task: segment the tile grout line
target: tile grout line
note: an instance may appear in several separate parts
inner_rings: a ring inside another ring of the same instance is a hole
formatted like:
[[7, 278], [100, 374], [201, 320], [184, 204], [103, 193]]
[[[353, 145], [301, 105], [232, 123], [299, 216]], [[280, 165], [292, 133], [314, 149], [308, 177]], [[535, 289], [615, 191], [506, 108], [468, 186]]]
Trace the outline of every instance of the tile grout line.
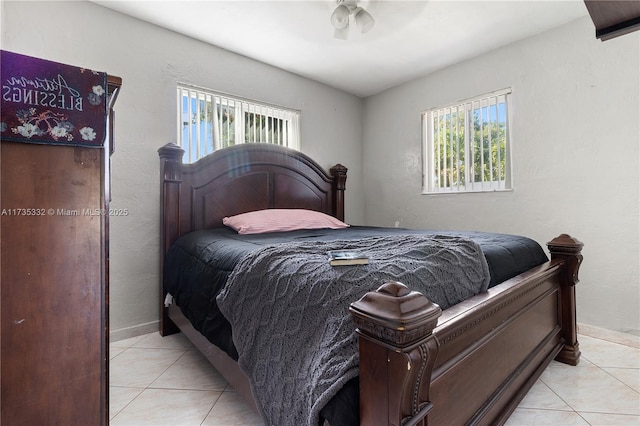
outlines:
[[[585, 357], [584, 354], [580, 357], [589, 362], [591, 365], [630, 389], [635, 393], [640, 395], [640, 393], [624, 382], [604, 369], [608, 367], [603, 367]], [[540, 378], [540, 381], [548, 388], [574, 412], [588, 424], [592, 425], [579, 411], [563, 398], [548, 384], [544, 380]], [[617, 344], [635, 349], [637, 348], [616, 341], [612, 341], [604, 338], [591, 336], [584, 334], [586, 336], [595, 339], [603, 341], [608, 343]], [[593, 412], [593, 413], [615, 415], [629, 415], [631, 414], [612, 412]], [[581, 367], [575, 366], [577, 368], [587, 368], [590, 366], [585, 366]], [[637, 368], [627, 368], [631, 370], [640, 370]], [[585, 413], [592, 413], [587, 411], [581, 411]], [[613, 369], [617, 367], [609, 367]]]
[[[141, 389], [135, 397], [130, 400], [112, 416], [109, 416], [109, 422], [113, 421], [120, 413], [124, 410], [144, 392], [145, 388], [139, 388], [127, 386], [118, 386], [127, 389]], [[117, 347], [123, 350], [108, 361], [110, 362], [111, 364], [112, 360], [120, 356], [129, 350], [133, 346], [131, 345], [124, 347]], [[113, 387], [109, 383], [109, 388]], [[139, 341], [143, 339], [137, 340]], [[110, 405], [108, 408], [110, 409]]]
[[637, 371], [640, 376], [640, 368], [633, 368], [611, 367], [600, 367], [601, 370], [608, 375], [640, 396], [640, 392], [617, 377], [606, 370], [606, 368], [616, 369], [635, 370]]
[[200, 423], [200, 426], [202, 426], [211, 413], [214, 408], [221, 398], [224, 391], [220, 392], [219, 393], [219, 394], [207, 412], [203, 419]]
[[[153, 387], [153, 384], [158, 381], [160, 377], [168, 371], [172, 367], [177, 364], [179, 360], [186, 356], [188, 352], [195, 347], [191, 345], [187, 348], [182, 348], [184, 351], [177, 359], [155, 377], [152, 382], [145, 386], [144, 388], [128, 386], [113, 386], [130, 389], [140, 389], [139, 393], [112, 416], [109, 421], [113, 420], [122, 412], [141, 396], [145, 391], [149, 390], [160, 389], [180, 391], [211, 391], [209, 390], [172, 388], [173, 387]], [[140, 343], [143, 339], [142, 339], [129, 346], [119, 348], [125, 349], [113, 358], [115, 358], [131, 349], [148, 351], [165, 350], [177, 350], [178, 348], [173, 348], [161, 347], [156, 348], [152, 347], [136, 347], [135, 345]], [[214, 400], [200, 423], [202, 426], [220, 399], [224, 392], [228, 392], [229, 383], [227, 381], [222, 390], [216, 391], [217, 396]]]
[[[109, 417], [110, 422], [113, 420], [123, 411], [143, 394], [146, 390], [151, 389], [150, 387], [154, 382], [181, 358], [186, 354], [189, 349], [188, 347], [178, 358], [165, 369], [147, 385], [132, 399], [113, 415], [113, 417]], [[145, 351], [150, 350], [166, 349], [175, 350], [170, 348], [137, 348], [133, 346], [145, 339], [143, 338], [129, 346], [124, 350], [114, 357], [114, 359], [130, 350], [130, 349], [145, 350]], [[125, 388], [134, 389], [141, 389], [137, 387], [120, 386]]]
[[[636, 370], [640, 375], [640, 367], [606, 367], [598, 365], [596, 363], [585, 358], [585, 359], [608, 375], [628, 388], [632, 391], [640, 395], [640, 391], [637, 390], [606, 370], [608, 368], [614, 369]], [[617, 335], [612, 335], [608, 338], [600, 333], [591, 333], [593, 334], [580, 333], [586, 336], [603, 342], [620, 345], [633, 349], [639, 350], [639, 348], [631, 344], [628, 344], [617, 339], [616, 340]], [[618, 413], [609, 413], [612, 414], [620, 414]]]
[[[568, 411], [575, 413], [579, 415], [575, 408], [567, 401], [563, 398], [548, 384], [541, 378], [539, 380], [555, 395], [565, 404], [571, 409]], [[566, 411], [564, 410], [552, 410], [555, 411]]]
[[[133, 398], [128, 402], [119, 410], [111, 416], [109, 416], [109, 422], [113, 421], [120, 413], [124, 410], [134, 401], [144, 392], [145, 388], [140, 388], [125, 386], [120, 386], [127, 389], [141, 389], [134, 398]], [[113, 358], [114, 359], [128, 351], [131, 347], [131, 346], [126, 347], [126, 348]], [[111, 384], [109, 386], [111, 389]]]
[[[173, 366], [183, 357], [185, 356], [189, 349], [186, 349], [179, 357], [159, 374], [158, 375], [154, 380], [149, 383], [145, 389], [157, 389], [152, 387], [151, 387], [157, 380]], [[146, 348], [144, 349], [154, 350], [158, 350], [158, 348]], [[172, 389], [174, 388], [169, 388]]]
[[[609, 411], [605, 412], [601, 411], [584, 411], [586, 410], [579, 411], [568, 402], [563, 399], [552, 387], [541, 379], [539, 380], [546, 385], [552, 392], [566, 404], [571, 408], [571, 411], [577, 414], [590, 425], [592, 424], [580, 414], [583, 413], [606, 414], [610, 415], [623, 416], [625, 415], [630, 416], [635, 416], [634, 414], [624, 413]], [[605, 370], [605, 368], [598, 365], [591, 361], [588, 361], [594, 366], [580, 367], [581, 368], [596, 368], [614, 379], [633, 391], [636, 394], [640, 395], [640, 393], [622, 381]], [[627, 368], [633, 370], [640, 370], [636, 368]], [[538, 410], [545, 410], [543, 407]], [[563, 411], [561, 410], [550, 410], [553, 411]]]
[[113, 420], [123, 411], [134, 401], [143, 393], [145, 389], [138, 388], [132, 387], [124, 387], [122, 388], [133, 389], [141, 389], [139, 393], [133, 398], [128, 402], [119, 410], [112, 416], [109, 417], [109, 423]]

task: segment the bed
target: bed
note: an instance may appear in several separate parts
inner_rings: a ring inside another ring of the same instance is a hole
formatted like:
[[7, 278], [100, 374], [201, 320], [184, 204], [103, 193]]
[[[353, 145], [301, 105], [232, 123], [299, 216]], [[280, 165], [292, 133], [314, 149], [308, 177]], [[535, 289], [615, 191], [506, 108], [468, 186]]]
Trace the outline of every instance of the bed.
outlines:
[[[392, 280], [376, 283], [360, 297], [348, 302], [358, 354], [358, 376], [345, 383], [319, 415], [333, 426], [344, 424], [380, 425], [503, 424], [552, 359], [572, 365], [579, 363], [580, 354], [576, 328], [575, 291], [583, 244], [565, 233], [548, 242], [550, 258], [520, 265], [516, 275], [503, 280], [489, 260], [493, 281], [488, 289], [444, 309], [402, 283]], [[213, 344], [197, 321], [191, 322], [165, 286], [165, 281], [176, 281], [180, 266], [170, 254], [179, 246], [200, 235], [237, 239], [234, 232], [223, 225], [223, 218], [264, 209], [301, 209], [320, 212], [344, 221], [344, 195], [346, 188], [347, 168], [339, 164], [326, 171], [308, 156], [293, 150], [268, 144], [244, 144], [220, 150], [193, 164], [182, 164], [183, 150], [174, 144], [169, 144], [159, 149], [161, 181], [161, 237], [160, 332], [163, 336], [182, 331], [253, 408], [264, 414], [265, 409], [245, 372], [240, 367], [229, 336], [226, 344]], [[396, 230], [350, 227], [353, 242], [370, 232], [417, 234], [415, 238], [433, 238], [415, 230]], [[330, 245], [337, 230], [314, 232], [313, 236]], [[439, 238], [458, 238], [458, 234], [437, 232]], [[481, 242], [482, 251], [490, 251], [490, 241]], [[357, 412], [342, 420], [344, 410]], [[270, 245], [272, 236], [267, 235], [265, 244]]]

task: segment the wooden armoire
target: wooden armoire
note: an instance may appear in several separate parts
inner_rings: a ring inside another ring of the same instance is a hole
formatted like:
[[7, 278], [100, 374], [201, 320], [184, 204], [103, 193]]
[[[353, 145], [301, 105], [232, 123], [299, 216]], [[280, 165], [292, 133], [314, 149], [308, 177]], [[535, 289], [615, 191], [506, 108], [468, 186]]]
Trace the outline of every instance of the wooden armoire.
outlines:
[[0, 311], [1, 325], [0, 358], [0, 423], [7, 426], [76, 425], [108, 425], [108, 309], [110, 158], [113, 148], [113, 105], [122, 82], [119, 77], [107, 76], [105, 136], [103, 145], [92, 147], [59, 144], [23, 143], [2, 139], [0, 143], [0, 208], [2, 212], [0, 231]]

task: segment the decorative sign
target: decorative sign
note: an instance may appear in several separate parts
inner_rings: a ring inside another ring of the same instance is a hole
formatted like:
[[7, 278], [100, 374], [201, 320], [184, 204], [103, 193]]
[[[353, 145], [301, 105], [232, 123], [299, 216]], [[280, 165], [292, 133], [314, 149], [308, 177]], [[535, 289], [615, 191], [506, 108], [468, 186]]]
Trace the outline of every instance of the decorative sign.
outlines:
[[107, 74], [103, 73], [22, 55], [2, 50], [0, 54], [1, 95], [0, 128], [0, 137], [4, 140], [29, 143], [90, 146], [99, 147], [104, 144], [107, 128]]

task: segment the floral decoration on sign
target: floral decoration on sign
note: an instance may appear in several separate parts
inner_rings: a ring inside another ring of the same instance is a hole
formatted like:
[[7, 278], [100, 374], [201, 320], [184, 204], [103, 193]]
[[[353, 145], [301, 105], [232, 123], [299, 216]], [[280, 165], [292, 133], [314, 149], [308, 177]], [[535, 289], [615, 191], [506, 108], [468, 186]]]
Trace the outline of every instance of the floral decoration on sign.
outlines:
[[5, 139], [23, 142], [65, 144], [91, 146], [102, 146], [106, 133], [106, 74], [39, 59], [2, 51], [2, 121], [0, 121], [0, 136]]
[[[28, 110], [18, 110], [16, 116], [21, 125], [10, 129], [15, 133], [30, 139], [34, 135], [41, 136], [48, 133], [50, 137], [57, 141], [64, 137], [67, 141], [72, 141], [74, 137], [72, 132], [75, 127], [68, 119], [65, 115], [48, 110], [41, 113], [37, 112], [36, 108], [31, 108]], [[99, 105], [102, 101], [102, 97], [105, 93], [104, 87], [97, 85], [92, 87], [92, 92], [88, 94], [87, 99], [91, 105]], [[79, 132], [83, 140], [88, 141], [93, 141], [97, 135], [91, 127], [82, 127]], [[1, 131], [6, 130], [6, 123], [2, 123], [0, 127]]]

